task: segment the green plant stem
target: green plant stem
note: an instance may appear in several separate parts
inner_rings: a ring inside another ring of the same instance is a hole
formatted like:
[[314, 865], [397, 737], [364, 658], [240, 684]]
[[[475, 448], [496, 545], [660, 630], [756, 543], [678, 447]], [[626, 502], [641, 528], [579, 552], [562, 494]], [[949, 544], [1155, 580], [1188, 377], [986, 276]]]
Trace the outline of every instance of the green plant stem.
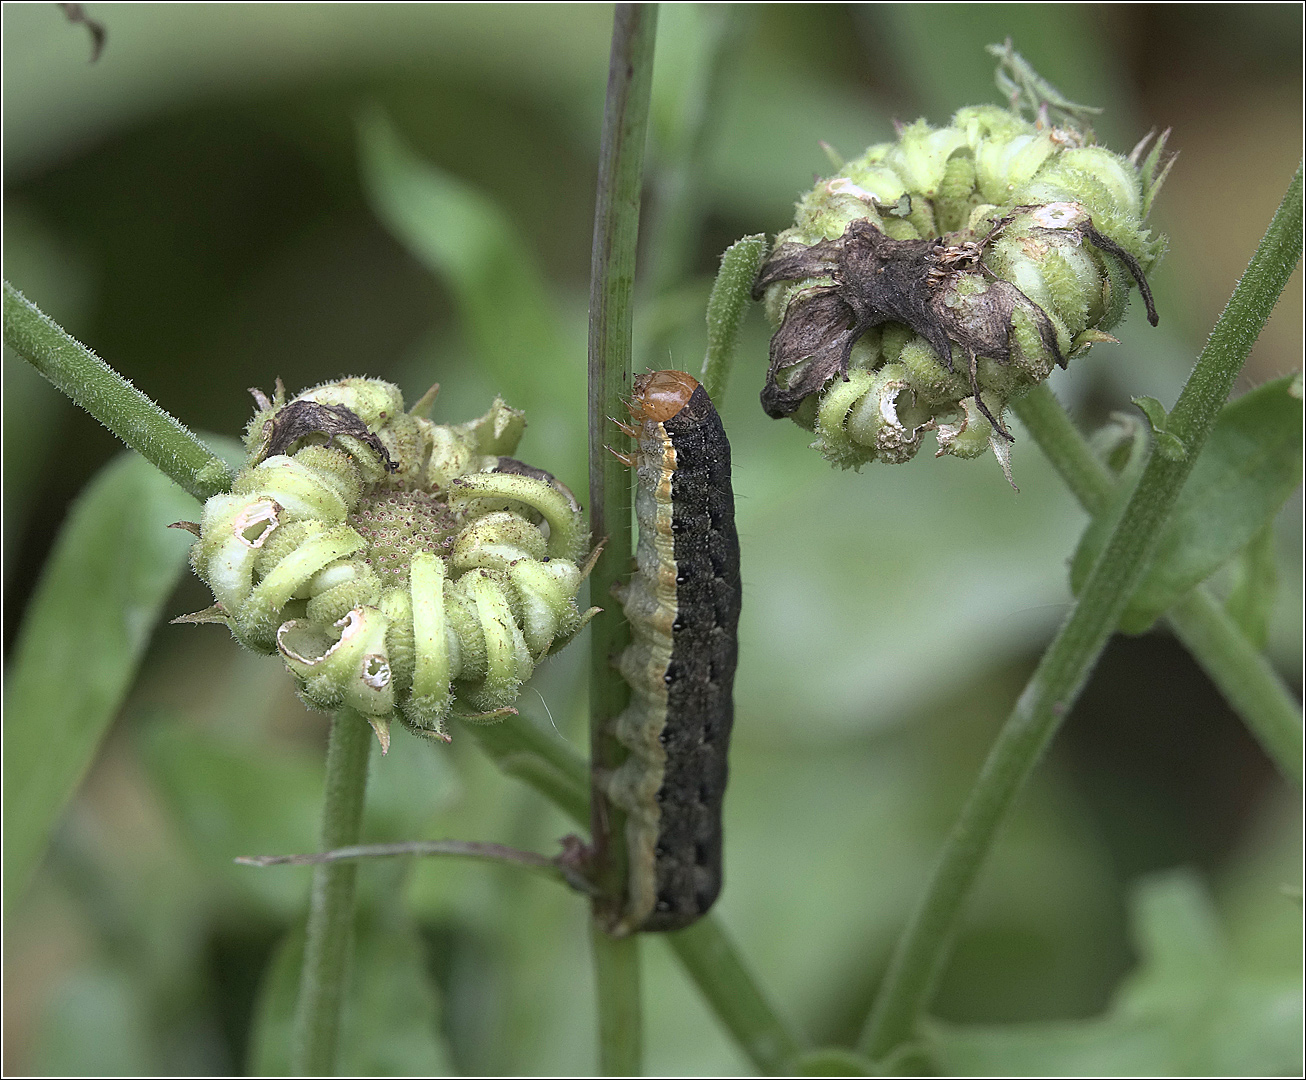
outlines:
[[1201, 587], [1193, 590], [1166, 614], [1177, 637], [1199, 662], [1284, 776], [1299, 787], [1303, 786], [1303, 725], [1300, 707], [1268, 661], [1220, 604]]
[[744, 966], [733, 944], [716, 918], [709, 916], [680, 931], [666, 935], [666, 940], [721, 1021], [760, 1072], [766, 1075], [783, 1075], [790, 1072], [789, 1064], [801, 1048], [797, 1038], [781, 1019], [771, 1003], [761, 992], [753, 976]]
[[589, 771], [585, 763], [558, 734], [551, 733], [525, 716], [513, 715], [496, 724], [468, 724], [463, 727], [504, 772], [521, 780], [537, 790], [584, 828], [590, 824], [589, 796]]
[[[349, 861], [317, 866], [314, 872], [303, 962], [292, 1037], [291, 1070], [294, 1075], [334, 1075], [339, 1032], [354, 926], [354, 904], [357, 863]], [[360, 834], [372, 730], [363, 716], [349, 708], [342, 708], [333, 717], [327, 756], [322, 829], [322, 848], [329, 850], [356, 845]]]
[[642, 1050], [642, 1015], [640, 993], [639, 934], [619, 939], [608, 935], [597, 921], [591, 920], [591, 941], [598, 999], [599, 1076], [641, 1076]]
[[[1204, 586], [1198, 586], [1165, 615], [1173, 631], [1222, 693], [1286, 778], [1302, 785], [1303, 728], [1300, 709], [1286, 684]], [[1088, 513], [1098, 514], [1106, 507], [1115, 478], [1078, 431], [1046, 384], [1041, 384], [1013, 406], [1019, 418]]]
[[1105, 509], [1116, 481], [1108, 466], [1096, 455], [1046, 383], [1040, 383], [1013, 404], [1013, 410], [1081, 505], [1090, 515], [1095, 516]]
[[1178, 461], [1153, 452], [1120, 521], [1085, 584], [1078, 602], [1045, 653], [994, 743], [892, 959], [859, 1045], [868, 1056], [878, 1060], [912, 1037], [946, 959], [961, 911], [979, 870], [1010, 807], [1081, 690], [1143, 574], [1162, 527], [1247, 356], [1302, 252], [1302, 172], [1300, 166], [1271, 224], [1212, 333], [1170, 417], [1169, 429], [1182, 441], [1186, 452]]
[[188, 429], [51, 320], [5, 280], [3, 306], [4, 343], [31, 364], [56, 387], [200, 502], [228, 488], [232, 479], [229, 468]]
[[[610, 721], [625, 707], [629, 692], [613, 663], [629, 640], [629, 628], [623, 612], [612, 599], [612, 586], [629, 573], [631, 562], [631, 481], [628, 469], [608, 450], [608, 439], [616, 434], [608, 418], [622, 416], [631, 385], [633, 291], [641, 191], [656, 24], [656, 6], [620, 4], [615, 9], [611, 59], [601, 149], [592, 261], [589, 325], [589, 440], [591, 529], [605, 540], [605, 550], [591, 576], [591, 596], [605, 607], [591, 623], [590, 722], [591, 764], [596, 773], [617, 767], [625, 751], [609, 732]], [[600, 785], [594, 784], [591, 796], [591, 837], [595, 852], [596, 880], [607, 904], [619, 903], [625, 880], [619, 811], [609, 803]]]
[[610, 722], [625, 706], [629, 692], [613, 663], [630, 638], [625, 615], [611, 599], [613, 584], [629, 571], [632, 554], [630, 530], [631, 495], [629, 471], [607, 450], [610, 418], [621, 415], [631, 384], [633, 294], [643, 171], [657, 19], [657, 5], [619, 4], [615, 6], [610, 65], [601, 144], [592, 259], [589, 321], [589, 470], [592, 531], [606, 540], [606, 549], [591, 576], [591, 593], [605, 608], [591, 623], [591, 658], [589, 691], [591, 771], [590, 823], [594, 881], [599, 891], [594, 901], [592, 934], [598, 1014], [600, 1071], [611, 1076], [640, 1073], [642, 1027], [639, 1006], [638, 943], [608, 940], [602, 928], [614, 920], [623, 901], [625, 886], [624, 816], [607, 798], [600, 780], [620, 763], [624, 750], [610, 732]]
[[741, 238], [730, 246], [722, 256], [720, 267], [709, 298], [707, 313], [708, 343], [701, 375], [702, 385], [715, 404], [722, 404], [743, 321], [751, 302], [751, 289], [765, 257], [768, 246], [764, 233]]
[[[710, 914], [688, 929], [665, 937], [704, 998], [746, 1054], [764, 1074], [777, 1074], [786, 1071], [785, 1063], [800, 1049], [797, 1039], [765, 995], [715, 915]], [[569, 814], [580, 825], [589, 823], [585, 762], [560, 739], [551, 737], [538, 725], [519, 715], [496, 725], [467, 725], [467, 729], [504, 771], [524, 781]]]

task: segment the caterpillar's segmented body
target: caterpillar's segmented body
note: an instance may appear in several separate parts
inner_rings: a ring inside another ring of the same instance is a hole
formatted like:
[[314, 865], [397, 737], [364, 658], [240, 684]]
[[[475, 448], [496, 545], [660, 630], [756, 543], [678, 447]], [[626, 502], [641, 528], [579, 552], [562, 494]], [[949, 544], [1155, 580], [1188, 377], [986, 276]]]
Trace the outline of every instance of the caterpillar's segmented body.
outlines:
[[617, 932], [681, 929], [703, 915], [715, 901], [722, 884], [722, 806], [727, 777], [727, 753], [732, 724], [740, 592], [739, 544], [735, 528], [729, 445], [720, 418], [703, 388], [685, 372], [663, 371], [635, 378], [631, 409], [637, 446], [631, 459], [637, 470], [636, 516], [639, 528], [635, 576], [619, 593], [634, 640], [621, 656], [620, 669], [632, 688], [629, 706], [613, 721], [613, 733], [631, 752], [608, 781], [609, 796], [627, 813], [628, 892]]

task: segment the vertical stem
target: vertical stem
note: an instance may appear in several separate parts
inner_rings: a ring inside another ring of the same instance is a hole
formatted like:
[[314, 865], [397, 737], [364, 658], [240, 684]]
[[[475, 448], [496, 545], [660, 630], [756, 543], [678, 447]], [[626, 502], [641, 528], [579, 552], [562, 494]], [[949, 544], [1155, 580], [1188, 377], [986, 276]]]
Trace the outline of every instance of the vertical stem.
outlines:
[[980, 869], [1015, 798], [1077, 698], [1143, 574], [1162, 528], [1232, 386], [1302, 251], [1302, 171], [1299, 167], [1272, 222], [1216, 325], [1170, 417], [1168, 428], [1183, 444], [1185, 452], [1178, 460], [1153, 452], [1113, 534], [1086, 581], [1079, 600], [1047, 650], [992, 747], [898, 945], [862, 1035], [861, 1050], [874, 1059], [882, 1059], [913, 1036], [947, 958], [960, 915]]
[[638, 1074], [641, 1048], [637, 943], [607, 941], [601, 928], [618, 912], [625, 889], [625, 857], [622, 814], [608, 801], [599, 778], [620, 764], [624, 751], [610, 733], [610, 722], [627, 703], [628, 690], [612, 662], [629, 641], [629, 628], [620, 607], [611, 600], [611, 587], [629, 572], [632, 557], [630, 476], [605, 446], [611, 431], [607, 417], [619, 417], [630, 388], [633, 290], [657, 14], [656, 5], [618, 4], [615, 9], [610, 65], [601, 147], [592, 260], [589, 338], [589, 444], [591, 527], [595, 536], [606, 538], [607, 548], [591, 576], [591, 595], [606, 609], [591, 622], [590, 737], [592, 774], [591, 823], [594, 880], [600, 891], [594, 902], [594, 953], [600, 1036], [600, 1069], [612, 1075]]
[[[643, 161], [656, 24], [656, 6], [619, 4], [616, 9], [600, 164], [592, 262], [589, 341], [589, 432], [591, 527], [594, 535], [606, 538], [606, 548], [591, 577], [591, 596], [606, 608], [591, 623], [590, 729], [592, 769], [605, 770], [620, 764], [624, 751], [608, 732], [609, 721], [624, 707], [629, 693], [612, 662], [629, 641], [628, 621], [611, 597], [611, 587], [629, 573], [631, 562], [631, 482], [628, 470], [606, 448], [614, 432], [607, 418], [621, 416], [631, 387], [632, 302]], [[598, 785], [591, 797], [592, 836], [600, 886], [608, 903], [618, 896], [625, 880], [612, 848], [620, 847], [613, 808]]]
[[596, 921], [591, 921], [591, 939], [599, 1004], [598, 1015], [599, 1075], [627, 1077], [640, 1075], [642, 1062], [642, 1017], [640, 997], [639, 935], [619, 939], [609, 936]]
[[[353, 934], [356, 862], [348, 861], [317, 866], [314, 872], [302, 970], [292, 1038], [291, 1070], [294, 1075], [335, 1075], [339, 1028]], [[322, 830], [322, 851], [356, 844], [359, 840], [372, 732], [365, 718], [350, 708], [342, 708], [333, 717], [327, 757]]]

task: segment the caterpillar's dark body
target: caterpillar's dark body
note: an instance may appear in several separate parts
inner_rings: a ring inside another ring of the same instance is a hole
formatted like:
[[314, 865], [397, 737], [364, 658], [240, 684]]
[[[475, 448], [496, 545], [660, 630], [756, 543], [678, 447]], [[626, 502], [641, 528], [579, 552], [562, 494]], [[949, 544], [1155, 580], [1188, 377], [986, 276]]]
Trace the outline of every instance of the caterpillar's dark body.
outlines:
[[631, 752], [609, 783], [611, 798], [627, 813], [628, 891], [619, 931], [679, 929], [701, 917], [715, 901], [722, 884], [722, 806], [727, 777], [727, 751], [733, 720], [732, 690], [737, 658], [737, 628], [740, 606], [739, 546], [735, 528], [729, 445], [719, 417], [705, 391], [686, 373], [667, 371], [637, 378], [631, 410], [636, 423], [637, 517], [639, 528], [636, 575], [620, 594], [634, 637], [619, 664], [632, 689], [630, 705], [614, 722], [614, 734]]

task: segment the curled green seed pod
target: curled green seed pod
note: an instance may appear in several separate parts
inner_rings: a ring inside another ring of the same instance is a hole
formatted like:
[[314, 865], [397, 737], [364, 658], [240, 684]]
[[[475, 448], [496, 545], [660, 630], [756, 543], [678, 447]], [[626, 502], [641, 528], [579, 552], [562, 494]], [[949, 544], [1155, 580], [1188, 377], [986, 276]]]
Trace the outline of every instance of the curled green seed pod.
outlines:
[[[1163, 134], [1145, 160], [1146, 139], [1126, 158], [1094, 144], [1081, 107], [1070, 105], [1039, 81], [1029, 92], [1043, 95], [1032, 120], [995, 106], [965, 107], [942, 129], [920, 121], [902, 127], [897, 141], [873, 146], [801, 198], [794, 226], [780, 234], [753, 287], [775, 328], [762, 404], [771, 417], [790, 416], [816, 433], [815, 447], [839, 467], [857, 467], [870, 461], [901, 462], [915, 456], [926, 432], [935, 432], [940, 453], [971, 458], [991, 446], [1006, 470], [1012, 438], [1002, 421], [1008, 404], [1097, 342], [1116, 340], [1106, 332], [1123, 318], [1131, 285], [1139, 288], [1154, 326], [1157, 319], [1145, 274], [1165, 250], [1164, 238], [1153, 238], [1142, 222], [1166, 173]], [[1060, 127], [1046, 119], [1053, 104]]]
[[241, 644], [265, 653], [279, 652], [309, 706], [327, 711], [347, 705], [366, 715], [386, 748], [389, 722], [396, 717], [418, 733], [448, 740], [445, 721], [461, 702], [465, 715], [482, 720], [503, 714], [540, 660], [575, 635], [598, 609], [582, 613], [574, 602], [585, 573], [578, 564], [586, 543], [580, 507], [570, 492], [549, 474], [511, 458], [525, 427], [524, 415], [497, 400], [485, 416], [461, 425], [436, 425], [424, 416], [427, 400], [407, 414], [397, 387], [379, 380], [351, 378], [313, 388], [289, 400], [279, 382], [272, 398], [255, 391], [258, 409], [245, 434], [250, 458], [228, 493], [207, 502], [191, 554], [192, 567], [213, 589], [217, 606], [182, 621], [224, 621]]

